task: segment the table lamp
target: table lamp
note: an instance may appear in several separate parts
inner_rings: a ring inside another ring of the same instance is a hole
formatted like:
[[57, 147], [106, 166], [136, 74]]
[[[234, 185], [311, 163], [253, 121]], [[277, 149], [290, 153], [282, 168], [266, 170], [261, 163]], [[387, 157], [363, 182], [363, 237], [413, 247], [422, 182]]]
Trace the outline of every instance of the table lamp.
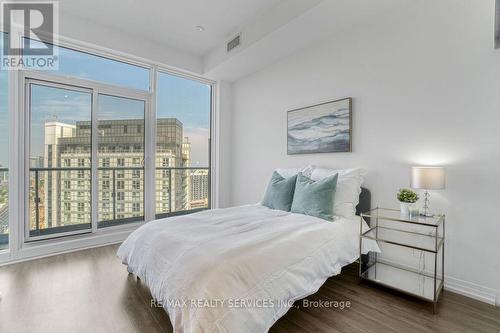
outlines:
[[425, 190], [424, 195], [424, 203], [422, 216], [431, 217], [434, 215], [429, 212], [429, 201], [430, 195], [428, 191], [431, 190], [437, 190], [445, 188], [445, 168], [441, 167], [431, 167], [417, 166], [411, 168], [411, 175], [410, 186], [415, 189], [421, 189]]

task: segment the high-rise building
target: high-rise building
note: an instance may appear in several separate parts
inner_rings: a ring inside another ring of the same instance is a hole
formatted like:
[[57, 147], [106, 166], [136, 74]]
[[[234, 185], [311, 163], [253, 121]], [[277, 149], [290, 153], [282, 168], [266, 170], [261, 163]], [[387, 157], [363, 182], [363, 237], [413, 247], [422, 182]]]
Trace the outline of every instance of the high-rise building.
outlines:
[[203, 208], [208, 207], [209, 176], [209, 172], [205, 168], [200, 170], [192, 170], [190, 176], [191, 180], [190, 200], [190, 209]]
[[[40, 207], [38, 207], [39, 220], [38, 227], [53, 227], [58, 226], [57, 221], [61, 221], [60, 214], [60, 189], [61, 187], [60, 172], [52, 172], [46, 171], [36, 173], [31, 181], [37, 183], [39, 195], [44, 196], [44, 198], [39, 198], [38, 202], [43, 202], [44, 214], [40, 214]], [[44, 159], [43, 166], [46, 168], [54, 168], [61, 167], [60, 160], [60, 147], [59, 142], [63, 137], [75, 137], [76, 126], [55, 121], [45, 122], [44, 145]], [[40, 190], [40, 186], [44, 186], [44, 190]], [[44, 182], [39, 181], [43, 176]], [[38, 159], [35, 163], [39, 163]], [[31, 208], [36, 210], [36, 207]]]
[[[70, 168], [63, 170], [45, 172], [43, 185], [46, 192], [41, 205], [45, 207], [44, 225], [51, 227], [91, 223], [91, 121], [80, 121], [74, 125], [52, 122], [45, 124], [45, 145], [44, 168]], [[98, 121], [98, 205], [99, 221], [109, 221], [140, 218], [144, 213], [144, 119], [130, 119], [128, 120], [110, 120]], [[183, 130], [182, 123], [174, 118], [157, 119], [156, 158], [156, 213], [163, 213], [176, 210], [184, 210], [189, 208], [189, 175], [183, 168], [190, 165], [190, 145], [188, 140], [183, 141]]]

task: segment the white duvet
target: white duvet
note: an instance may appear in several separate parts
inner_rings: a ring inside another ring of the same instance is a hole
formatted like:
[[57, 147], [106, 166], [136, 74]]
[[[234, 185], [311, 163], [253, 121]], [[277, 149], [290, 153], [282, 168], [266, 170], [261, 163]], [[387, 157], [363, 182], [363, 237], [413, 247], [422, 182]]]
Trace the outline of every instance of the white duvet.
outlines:
[[146, 224], [132, 233], [119, 248], [118, 255], [131, 273], [136, 274], [150, 289], [155, 300], [165, 308], [171, 320], [175, 332], [267, 332], [276, 320], [285, 314], [294, 301], [315, 293], [328, 277], [338, 274], [343, 266], [355, 261], [359, 255], [359, 219], [339, 218], [332, 222], [304, 215], [274, 210], [258, 205], [253, 205], [206, 211], [194, 214], [157, 220]]

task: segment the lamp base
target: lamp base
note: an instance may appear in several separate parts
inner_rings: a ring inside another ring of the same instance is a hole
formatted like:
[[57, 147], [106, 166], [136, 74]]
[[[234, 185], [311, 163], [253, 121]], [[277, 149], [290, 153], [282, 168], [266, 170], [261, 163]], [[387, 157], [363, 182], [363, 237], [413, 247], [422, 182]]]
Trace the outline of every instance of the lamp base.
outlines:
[[423, 212], [420, 213], [421, 216], [426, 217], [432, 217], [435, 215], [431, 213], [429, 211], [429, 201], [430, 195], [428, 191], [429, 190], [425, 190], [424, 195], [424, 201]]

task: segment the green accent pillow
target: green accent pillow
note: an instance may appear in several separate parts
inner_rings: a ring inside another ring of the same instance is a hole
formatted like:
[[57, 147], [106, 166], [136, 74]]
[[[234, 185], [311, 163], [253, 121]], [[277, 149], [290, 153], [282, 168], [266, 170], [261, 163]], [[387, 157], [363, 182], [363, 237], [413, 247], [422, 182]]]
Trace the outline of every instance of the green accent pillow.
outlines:
[[335, 193], [337, 182], [338, 174], [336, 174], [318, 181], [313, 180], [299, 172], [296, 183], [295, 192], [291, 209], [291, 212], [303, 214], [318, 217], [329, 221], [333, 221], [333, 200]]
[[290, 211], [294, 195], [294, 192], [296, 183], [297, 175], [286, 179], [279, 174], [278, 172], [274, 171], [272, 176], [267, 187], [265, 195], [261, 204], [272, 209], [287, 211]]

